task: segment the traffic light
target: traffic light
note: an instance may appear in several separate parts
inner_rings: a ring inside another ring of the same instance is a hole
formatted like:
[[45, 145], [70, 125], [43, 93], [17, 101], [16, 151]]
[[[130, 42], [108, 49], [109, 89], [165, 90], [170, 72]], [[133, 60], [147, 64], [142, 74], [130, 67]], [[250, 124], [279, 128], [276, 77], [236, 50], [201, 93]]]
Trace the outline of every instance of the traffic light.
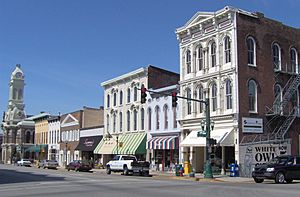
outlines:
[[147, 103], [146, 102], [147, 92], [146, 94], [147, 90], [144, 86], [145, 85], [142, 85], [141, 90], [141, 101], [142, 105], [143, 103]]
[[216, 139], [212, 138], [209, 138], [209, 144], [212, 145], [216, 145], [217, 143]]
[[172, 107], [177, 107], [177, 100], [178, 100], [177, 96], [177, 92], [173, 91], [175, 92], [172, 92]]

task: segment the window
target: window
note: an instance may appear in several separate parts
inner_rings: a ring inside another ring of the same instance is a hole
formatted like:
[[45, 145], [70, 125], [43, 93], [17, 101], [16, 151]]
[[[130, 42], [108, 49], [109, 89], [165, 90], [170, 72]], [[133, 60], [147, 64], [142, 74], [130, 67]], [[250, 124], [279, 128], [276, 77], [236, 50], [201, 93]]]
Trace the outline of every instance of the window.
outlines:
[[151, 115], [152, 117], [152, 112], [150, 108], [148, 110], [148, 129], [150, 132], [151, 128], [152, 120]]
[[137, 94], [138, 90], [137, 92], [137, 87], [134, 87], [134, 101], [137, 101], [137, 96], [138, 92]]
[[249, 111], [254, 112], [256, 112], [257, 108], [257, 86], [255, 81], [254, 80], [250, 80], [248, 83], [248, 91], [249, 107]]
[[108, 93], [107, 98], [107, 108], [111, 107], [110, 106], [110, 95]]
[[212, 42], [211, 45], [210, 49], [211, 55], [211, 67], [215, 67], [216, 65], [216, 46], [215, 42]]
[[124, 104], [123, 103], [123, 91], [120, 91], [120, 105]]
[[22, 100], [23, 98], [23, 90], [21, 89], [19, 89], [18, 94], [18, 100]]
[[197, 54], [197, 60], [199, 72], [200, 71], [203, 69], [204, 65], [204, 60], [203, 56], [204, 58], [203, 49], [201, 45], [198, 47]]
[[109, 125], [110, 127], [109, 122], [109, 115], [107, 115], [107, 121], [106, 119], [107, 123], [107, 130], [109, 133]]
[[145, 116], [143, 107], [141, 110], [141, 130], [142, 130], [146, 129], [144, 128], [145, 126], [145, 119], [144, 115]]
[[226, 83], [226, 108], [228, 109], [232, 109], [232, 85], [230, 80], [227, 80]]
[[117, 95], [118, 94], [114, 93], [114, 99], [113, 97], [114, 101], [113, 105], [114, 103], [114, 106], [116, 106], [117, 100]]
[[[202, 86], [201, 85], [198, 89], [198, 96], [199, 100], [204, 100], [204, 90]], [[199, 103], [199, 113], [203, 113], [204, 107], [204, 103], [200, 102]]]
[[156, 117], [156, 130], [159, 130], [160, 126], [160, 119], [159, 114], [160, 116], [159, 112], [160, 114], [159, 109], [159, 108], [157, 105], [155, 109]]
[[281, 56], [280, 58], [280, 48], [278, 44], [276, 43], [274, 43], [272, 47], [273, 60], [274, 68], [275, 69], [281, 69], [281, 65], [280, 60]]
[[173, 108], [173, 128], [177, 128], [177, 113], [176, 108]]
[[127, 90], [127, 103], [130, 103], [130, 94], [131, 92], [129, 87]]
[[[187, 114], [190, 115], [191, 113], [191, 106], [192, 108], [191, 104], [191, 100], [187, 100]], [[187, 98], [191, 98], [191, 90], [189, 89], [186, 90]]]
[[119, 124], [120, 128], [120, 132], [122, 132], [123, 128], [123, 123], [122, 116], [122, 112], [120, 112], [119, 115], [119, 120], [120, 126]]
[[25, 143], [30, 143], [30, 138], [31, 136], [29, 131], [26, 132], [26, 136], [25, 140], [26, 138]]
[[214, 82], [211, 87], [211, 94], [212, 106], [212, 110], [213, 112], [217, 110], [217, 86]]
[[113, 133], [117, 132], [116, 131], [116, 114], [114, 114], [113, 117]]
[[255, 60], [256, 62], [256, 47], [254, 38], [250, 37], [248, 37], [247, 40], [247, 50], [248, 60], [247, 58], [248, 65], [254, 65], [256, 64]]
[[227, 63], [231, 62], [231, 44], [230, 39], [227, 35], [224, 40], [224, 49], [225, 59], [225, 63]]
[[134, 129], [136, 132], [137, 128], [137, 110], [134, 110]]
[[130, 131], [130, 111], [127, 111], [127, 131]]
[[168, 107], [166, 104], [164, 107], [164, 129], [168, 129]]
[[298, 73], [297, 62], [297, 52], [295, 48], [293, 48], [290, 50], [290, 54], [291, 68], [293, 73]]
[[189, 50], [187, 50], [186, 55], [186, 62], [187, 74], [191, 73], [191, 51]]
[[15, 88], [13, 88], [13, 99], [16, 99], [17, 97], [17, 89]]

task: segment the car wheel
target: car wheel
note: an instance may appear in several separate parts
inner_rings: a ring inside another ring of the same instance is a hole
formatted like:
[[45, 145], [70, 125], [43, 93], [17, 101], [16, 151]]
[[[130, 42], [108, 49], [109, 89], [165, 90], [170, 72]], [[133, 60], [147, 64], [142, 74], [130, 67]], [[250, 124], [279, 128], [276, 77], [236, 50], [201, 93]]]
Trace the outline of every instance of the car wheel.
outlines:
[[284, 173], [280, 172], [278, 172], [275, 177], [275, 183], [280, 183], [281, 184], [285, 182], [285, 177]]
[[126, 175], [128, 175], [129, 172], [127, 166], [124, 166], [123, 170], [123, 174]]
[[70, 171], [70, 168], [67, 168], [68, 171]]
[[264, 179], [260, 179], [254, 178], [254, 181], [257, 183], [261, 183], [265, 180]]
[[106, 171], [107, 174], [111, 174], [111, 171], [110, 166], [107, 166]]

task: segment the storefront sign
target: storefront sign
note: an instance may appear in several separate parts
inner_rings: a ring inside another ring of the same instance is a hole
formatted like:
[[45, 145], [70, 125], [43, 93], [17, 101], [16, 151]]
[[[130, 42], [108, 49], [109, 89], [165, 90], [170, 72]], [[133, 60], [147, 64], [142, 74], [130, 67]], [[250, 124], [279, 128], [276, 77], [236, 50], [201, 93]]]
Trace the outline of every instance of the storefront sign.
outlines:
[[93, 146], [94, 142], [94, 140], [92, 139], [85, 139], [84, 145], [87, 147], [89, 147]]
[[243, 133], [263, 133], [263, 120], [260, 118], [247, 118], [243, 117], [242, 120], [242, 125]]

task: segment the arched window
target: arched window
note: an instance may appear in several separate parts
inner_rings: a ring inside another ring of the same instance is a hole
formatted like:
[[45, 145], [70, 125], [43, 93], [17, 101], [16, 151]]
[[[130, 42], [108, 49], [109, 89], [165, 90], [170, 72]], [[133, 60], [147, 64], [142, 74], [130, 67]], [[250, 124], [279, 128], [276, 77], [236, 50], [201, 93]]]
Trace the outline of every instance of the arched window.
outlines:
[[116, 131], [116, 114], [114, 114], [113, 117], [113, 133], [117, 132]]
[[130, 96], [131, 92], [129, 87], [127, 90], [127, 103], [130, 103]]
[[134, 110], [133, 115], [134, 113], [133, 119], [134, 117], [134, 131], [138, 130], [137, 129], [137, 110]]
[[227, 63], [231, 62], [231, 44], [229, 36], [226, 36], [224, 40], [224, 51], [225, 59], [225, 63]]
[[111, 107], [110, 106], [110, 96], [111, 95], [107, 94], [107, 108]]
[[160, 114], [160, 110], [158, 106], [157, 105], [155, 109], [156, 119], [156, 130], [159, 130], [160, 128], [160, 116], [159, 118]]
[[211, 62], [211, 67], [215, 67], [216, 65], [216, 46], [215, 42], [212, 42], [210, 46], [210, 50]]
[[144, 130], [145, 128], [145, 113], [143, 107], [141, 110], [141, 130]]
[[278, 84], [277, 83], [274, 87], [274, 91], [275, 101], [274, 103], [275, 107], [275, 111], [276, 113], [280, 113], [281, 109], [280, 102], [281, 104], [282, 98], [282, 90], [280, 85]]
[[23, 90], [21, 89], [19, 89], [18, 94], [18, 100], [22, 100], [23, 98]]
[[197, 49], [197, 57], [198, 69], [199, 71], [203, 70], [204, 64], [204, 58], [203, 49], [201, 45], [199, 45], [199, 47]]
[[[191, 101], [192, 100], [187, 100], [187, 115], [190, 115], [191, 113], [191, 109], [192, 111], [191, 106], [192, 108]], [[186, 94], [187, 98], [191, 98], [191, 90], [189, 88], [186, 90]]]
[[128, 109], [127, 114], [127, 131], [130, 131], [130, 112]]
[[134, 87], [134, 101], [137, 101], [137, 93], [138, 95], [137, 87]]
[[151, 130], [152, 120], [152, 112], [150, 108], [148, 110], [148, 130], [150, 131]]
[[[204, 100], [204, 90], [202, 86], [199, 86], [198, 91], [198, 99], [200, 100]], [[204, 104], [201, 102], [199, 102], [199, 113], [203, 113], [204, 108]]]
[[247, 38], [247, 50], [248, 60], [247, 58], [248, 65], [252, 65], [252, 66], [256, 65], [256, 46], [254, 38], [250, 36], [250, 37]]
[[189, 50], [187, 50], [186, 55], [186, 62], [187, 74], [191, 73], [191, 51]]
[[17, 94], [18, 90], [15, 88], [13, 88], [13, 98], [14, 100], [17, 99]]
[[175, 107], [173, 107], [173, 128], [177, 128], [177, 112]]
[[217, 86], [214, 82], [211, 86], [211, 93], [212, 107], [212, 111], [216, 111], [217, 109]]
[[290, 50], [290, 54], [291, 68], [293, 73], [298, 73], [298, 67], [297, 63], [298, 65], [297, 58], [298, 60], [297, 56], [297, 52], [295, 48], [293, 48]]
[[123, 130], [123, 119], [122, 112], [120, 112], [119, 115], [119, 122], [120, 124], [119, 125], [120, 129], [119, 129], [121, 133]]
[[274, 43], [272, 47], [273, 60], [274, 68], [275, 69], [281, 69], [281, 59], [280, 48], [278, 44], [276, 43]]
[[30, 143], [31, 137], [30, 131], [28, 131], [26, 132], [25, 143]]
[[250, 80], [248, 83], [248, 90], [249, 106], [249, 111], [252, 112], [256, 112], [257, 110], [257, 85], [255, 81], [254, 80]]
[[120, 91], [120, 105], [124, 104], [123, 103], [123, 91]]
[[110, 132], [109, 129], [110, 129], [109, 126], [110, 126], [109, 123], [109, 115], [107, 115], [107, 121], [106, 119], [107, 123], [107, 131]]
[[226, 108], [228, 109], [232, 109], [232, 85], [230, 80], [228, 80], [230, 79], [226, 80]]
[[168, 107], [166, 104], [163, 109], [164, 113], [164, 129], [168, 129]]
[[114, 99], [113, 97], [114, 101], [114, 106], [116, 106], [117, 100], [117, 95], [118, 94], [114, 93]]

